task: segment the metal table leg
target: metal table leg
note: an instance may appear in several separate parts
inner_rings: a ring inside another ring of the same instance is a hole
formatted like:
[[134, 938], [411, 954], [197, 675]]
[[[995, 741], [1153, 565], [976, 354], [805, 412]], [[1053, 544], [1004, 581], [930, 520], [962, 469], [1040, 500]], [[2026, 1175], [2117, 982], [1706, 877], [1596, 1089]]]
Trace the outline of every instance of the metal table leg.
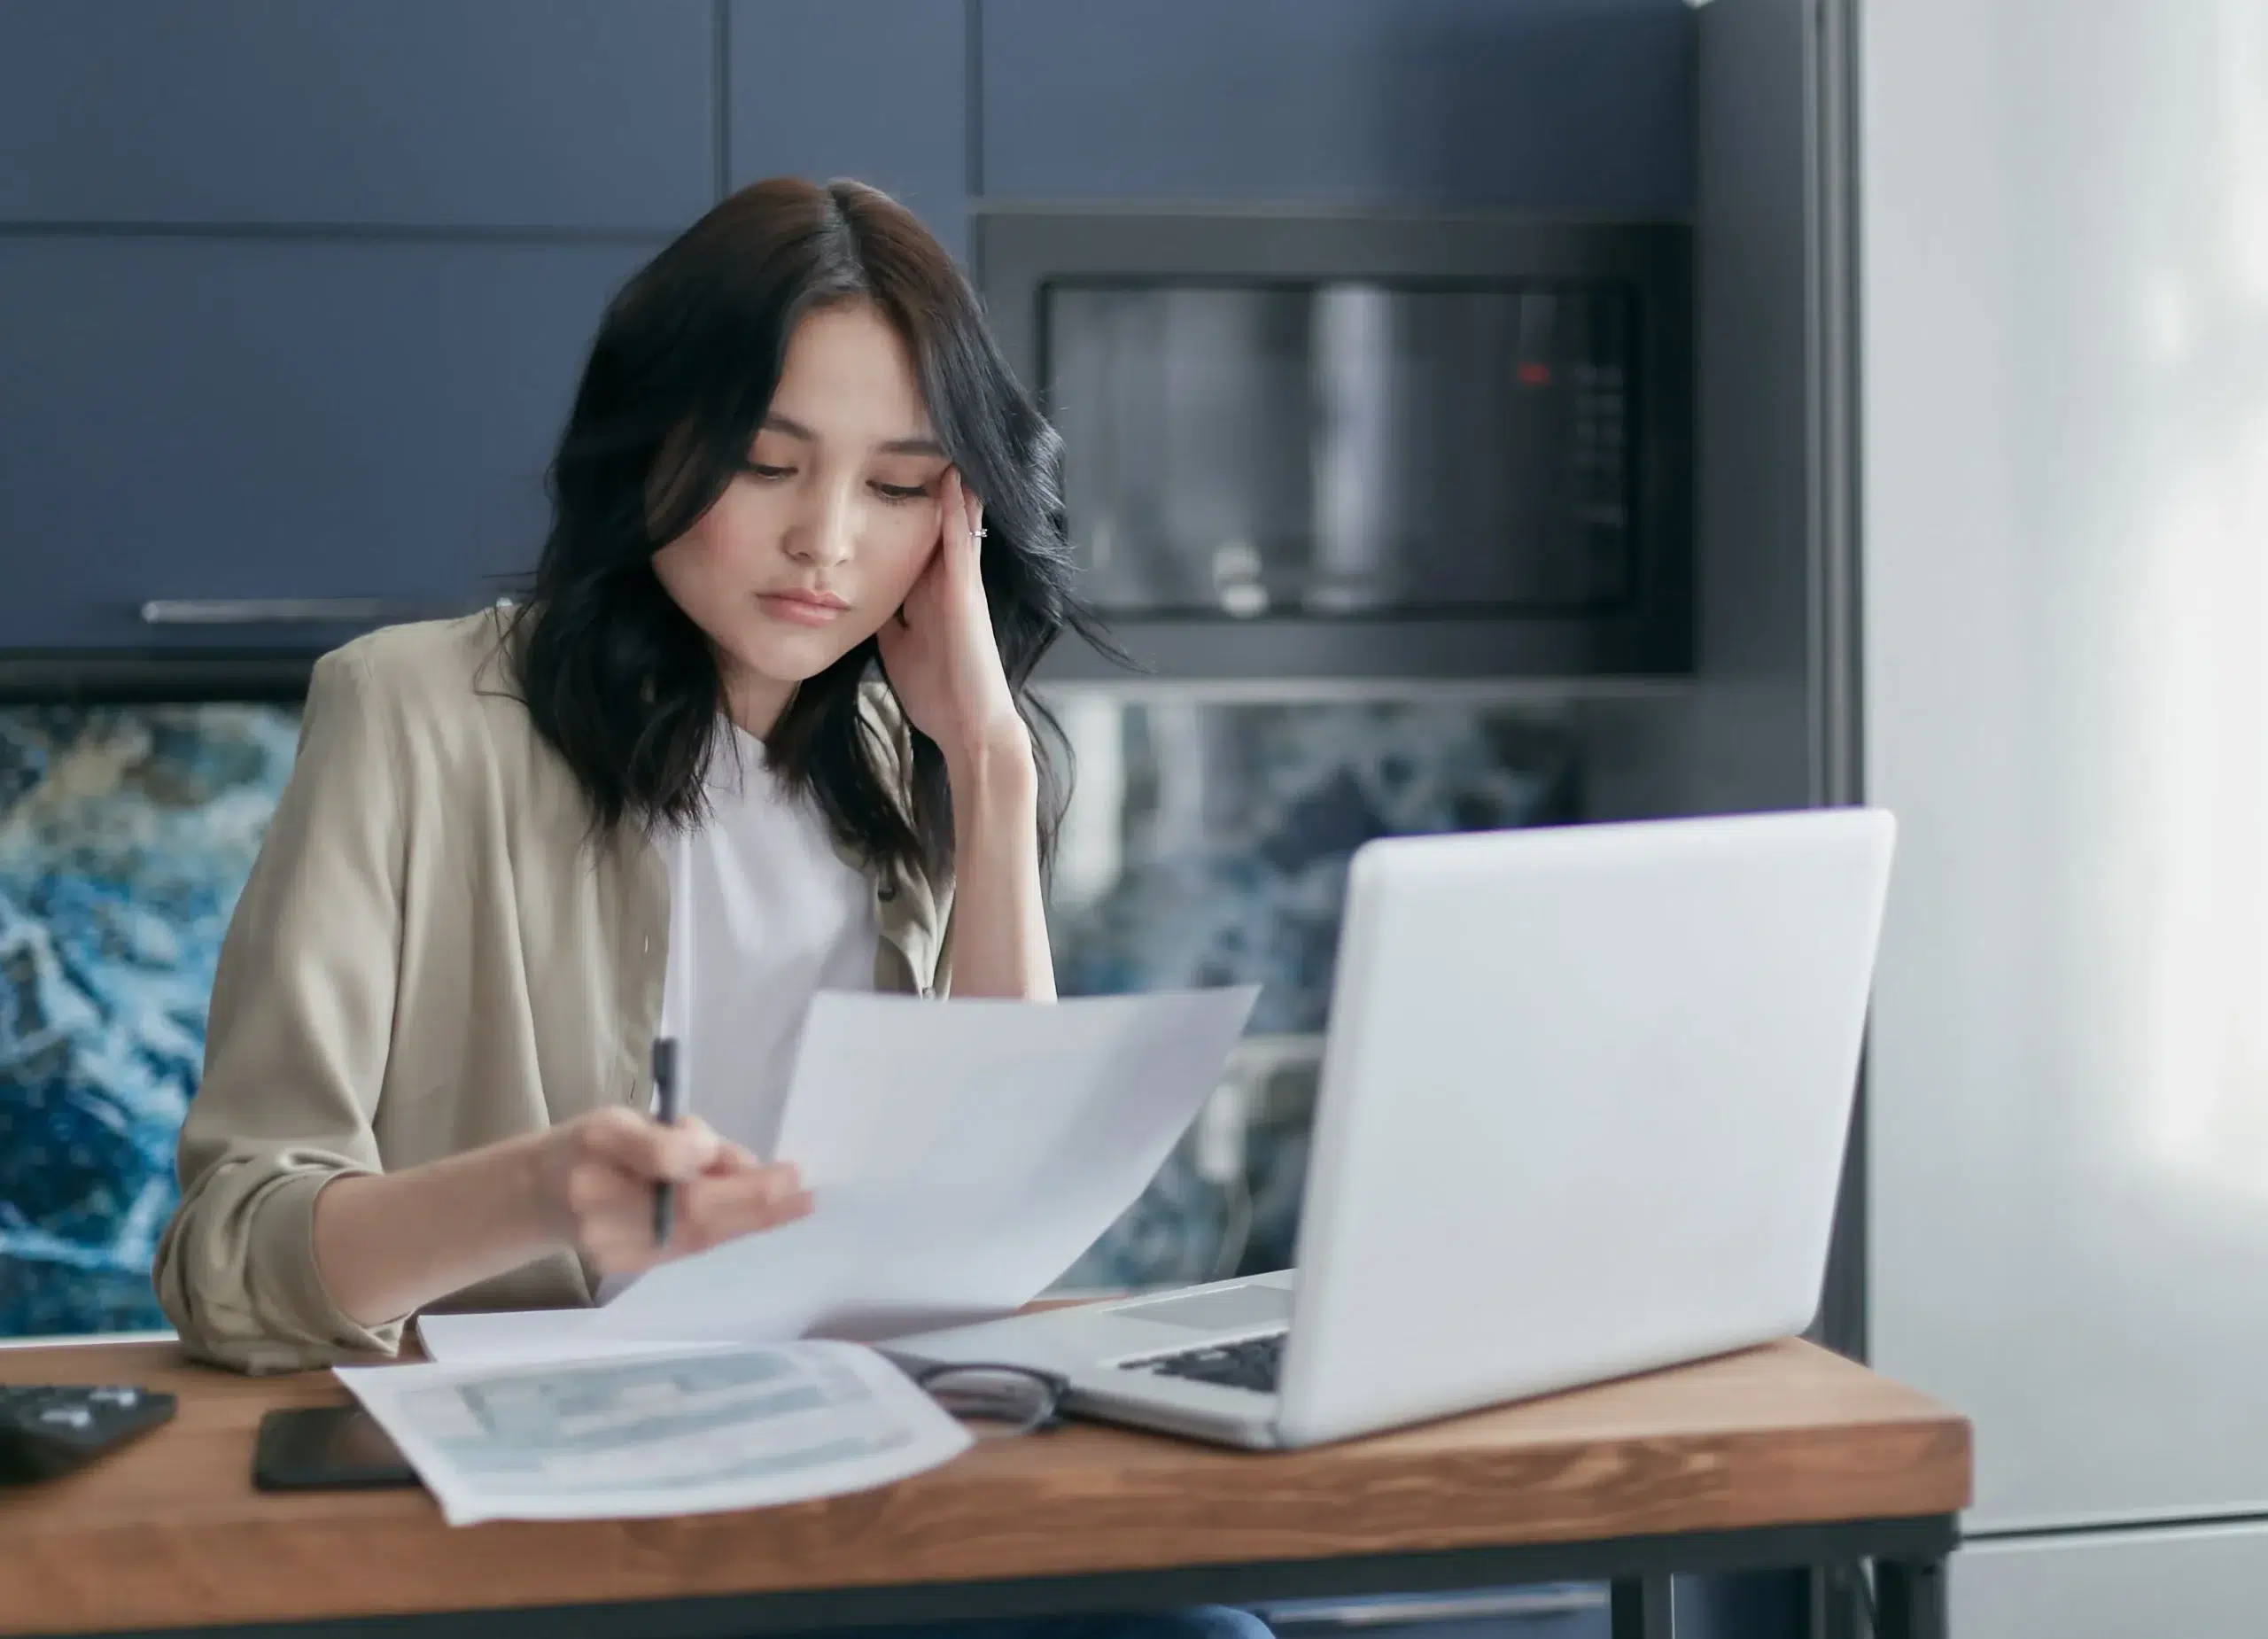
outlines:
[[1885, 1559], [1876, 1562], [1876, 1588], [1881, 1630], [1877, 1639], [1948, 1639], [1949, 1626], [1946, 1564], [1945, 1560], [1904, 1561]]
[[1611, 1585], [1611, 1639], [1674, 1639], [1673, 1579], [1666, 1574], [1614, 1580]]

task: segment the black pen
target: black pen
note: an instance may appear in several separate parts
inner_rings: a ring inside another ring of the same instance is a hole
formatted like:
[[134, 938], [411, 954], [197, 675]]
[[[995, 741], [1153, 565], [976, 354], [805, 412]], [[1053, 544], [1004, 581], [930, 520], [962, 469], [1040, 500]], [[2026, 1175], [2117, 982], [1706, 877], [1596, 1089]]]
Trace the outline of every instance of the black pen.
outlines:
[[[665, 1125], [675, 1123], [679, 1118], [679, 1091], [676, 1074], [676, 1043], [672, 1037], [660, 1037], [652, 1045], [652, 1071], [655, 1086], [656, 1119]], [[655, 1185], [653, 1233], [656, 1247], [665, 1247], [671, 1236], [673, 1211], [673, 1185], [665, 1178]]]

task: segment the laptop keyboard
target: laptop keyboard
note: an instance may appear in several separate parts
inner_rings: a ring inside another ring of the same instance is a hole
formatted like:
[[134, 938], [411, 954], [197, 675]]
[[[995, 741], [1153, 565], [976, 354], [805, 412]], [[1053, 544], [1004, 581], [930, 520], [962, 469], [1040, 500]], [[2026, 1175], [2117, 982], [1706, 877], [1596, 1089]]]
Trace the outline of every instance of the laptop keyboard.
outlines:
[[1270, 1394], [1277, 1392], [1281, 1359], [1287, 1332], [1281, 1332], [1221, 1345], [1202, 1347], [1123, 1363], [1124, 1369]]

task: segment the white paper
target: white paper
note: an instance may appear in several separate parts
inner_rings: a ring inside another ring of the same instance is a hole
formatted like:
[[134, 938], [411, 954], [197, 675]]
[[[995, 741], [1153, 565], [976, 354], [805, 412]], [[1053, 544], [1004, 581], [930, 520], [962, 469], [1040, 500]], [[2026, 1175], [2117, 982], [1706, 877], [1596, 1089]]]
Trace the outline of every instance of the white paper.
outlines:
[[754, 1348], [710, 1348], [540, 1365], [473, 1367], [441, 1364], [337, 1369], [337, 1374], [391, 1437], [455, 1526], [487, 1520], [644, 1517], [752, 1508], [882, 1486], [946, 1462], [971, 1443], [967, 1432], [882, 1356], [853, 1344], [815, 1342]]
[[447, 1361], [531, 1360], [679, 1343], [777, 1340], [808, 1335], [877, 1338], [998, 1316], [1026, 1304], [1083, 1254], [1142, 1192], [1209, 1096], [1256, 1000], [1256, 987], [1037, 1004], [824, 994], [812, 1004], [782, 1121], [778, 1158], [797, 1164], [816, 1203], [810, 1217], [649, 1271], [600, 1309], [528, 1314], [431, 1316], [420, 1322], [427, 1352]]
[[677, 1342], [694, 1347], [700, 1340], [601, 1334], [595, 1328], [598, 1309], [422, 1314], [416, 1322], [422, 1348], [432, 1362], [493, 1365], [538, 1363], [584, 1357], [645, 1354]]

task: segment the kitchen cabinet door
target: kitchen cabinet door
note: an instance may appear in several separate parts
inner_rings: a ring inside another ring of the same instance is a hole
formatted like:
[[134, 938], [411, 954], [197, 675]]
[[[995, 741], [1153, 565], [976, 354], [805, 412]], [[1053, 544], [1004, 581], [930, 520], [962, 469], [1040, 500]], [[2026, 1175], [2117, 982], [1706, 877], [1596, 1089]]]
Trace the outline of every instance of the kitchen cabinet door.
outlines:
[[2154, 1639], [2179, 1635], [2183, 1639], [2250, 1639], [2260, 1631], [2260, 1589], [2268, 1577], [2268, 1533], [2255, 1526], [2150, 1529], [2060, 1539], [1971, 1542], [1950, 1563], [1951, 1631], [1965, 1639]]
[[605, 299], [651, 245], [32, 237], [0, 244], [0, 649], [315, 641], [336, 633], [275, 624], [151, 626], [140, 612], [149, 601], [376, 599], [403, 609], [471, 607], [497, 594], [496, 575], [532, 564], [545, 524], [540, 478]]
[[1392, 206], [1472, 206], [1680, 216], [1690, 207], [1694, 104], [1693, 18], [1679, 0], [981, 0], [982, 193], [988, 198], [1282, 200]]
[[968, 9], [962, 0], [732, 0], [727, 22], [729, 174], [734, 187], [774, 175], [801, 175], [818, 180], [850, 175], [883, 189], [915, 212], [956, 255], [966, 254], [970, 146]]
[[712, 197], [716, 179], [713, 12], [707, 0], [395, 0], [308, 4], [302, 0], [197, 0], [194, 5], [106, 0], [11, 0], [0, 8], [0, 221], [60, 224], [532, 229], [667, 231], [691, 219]]

